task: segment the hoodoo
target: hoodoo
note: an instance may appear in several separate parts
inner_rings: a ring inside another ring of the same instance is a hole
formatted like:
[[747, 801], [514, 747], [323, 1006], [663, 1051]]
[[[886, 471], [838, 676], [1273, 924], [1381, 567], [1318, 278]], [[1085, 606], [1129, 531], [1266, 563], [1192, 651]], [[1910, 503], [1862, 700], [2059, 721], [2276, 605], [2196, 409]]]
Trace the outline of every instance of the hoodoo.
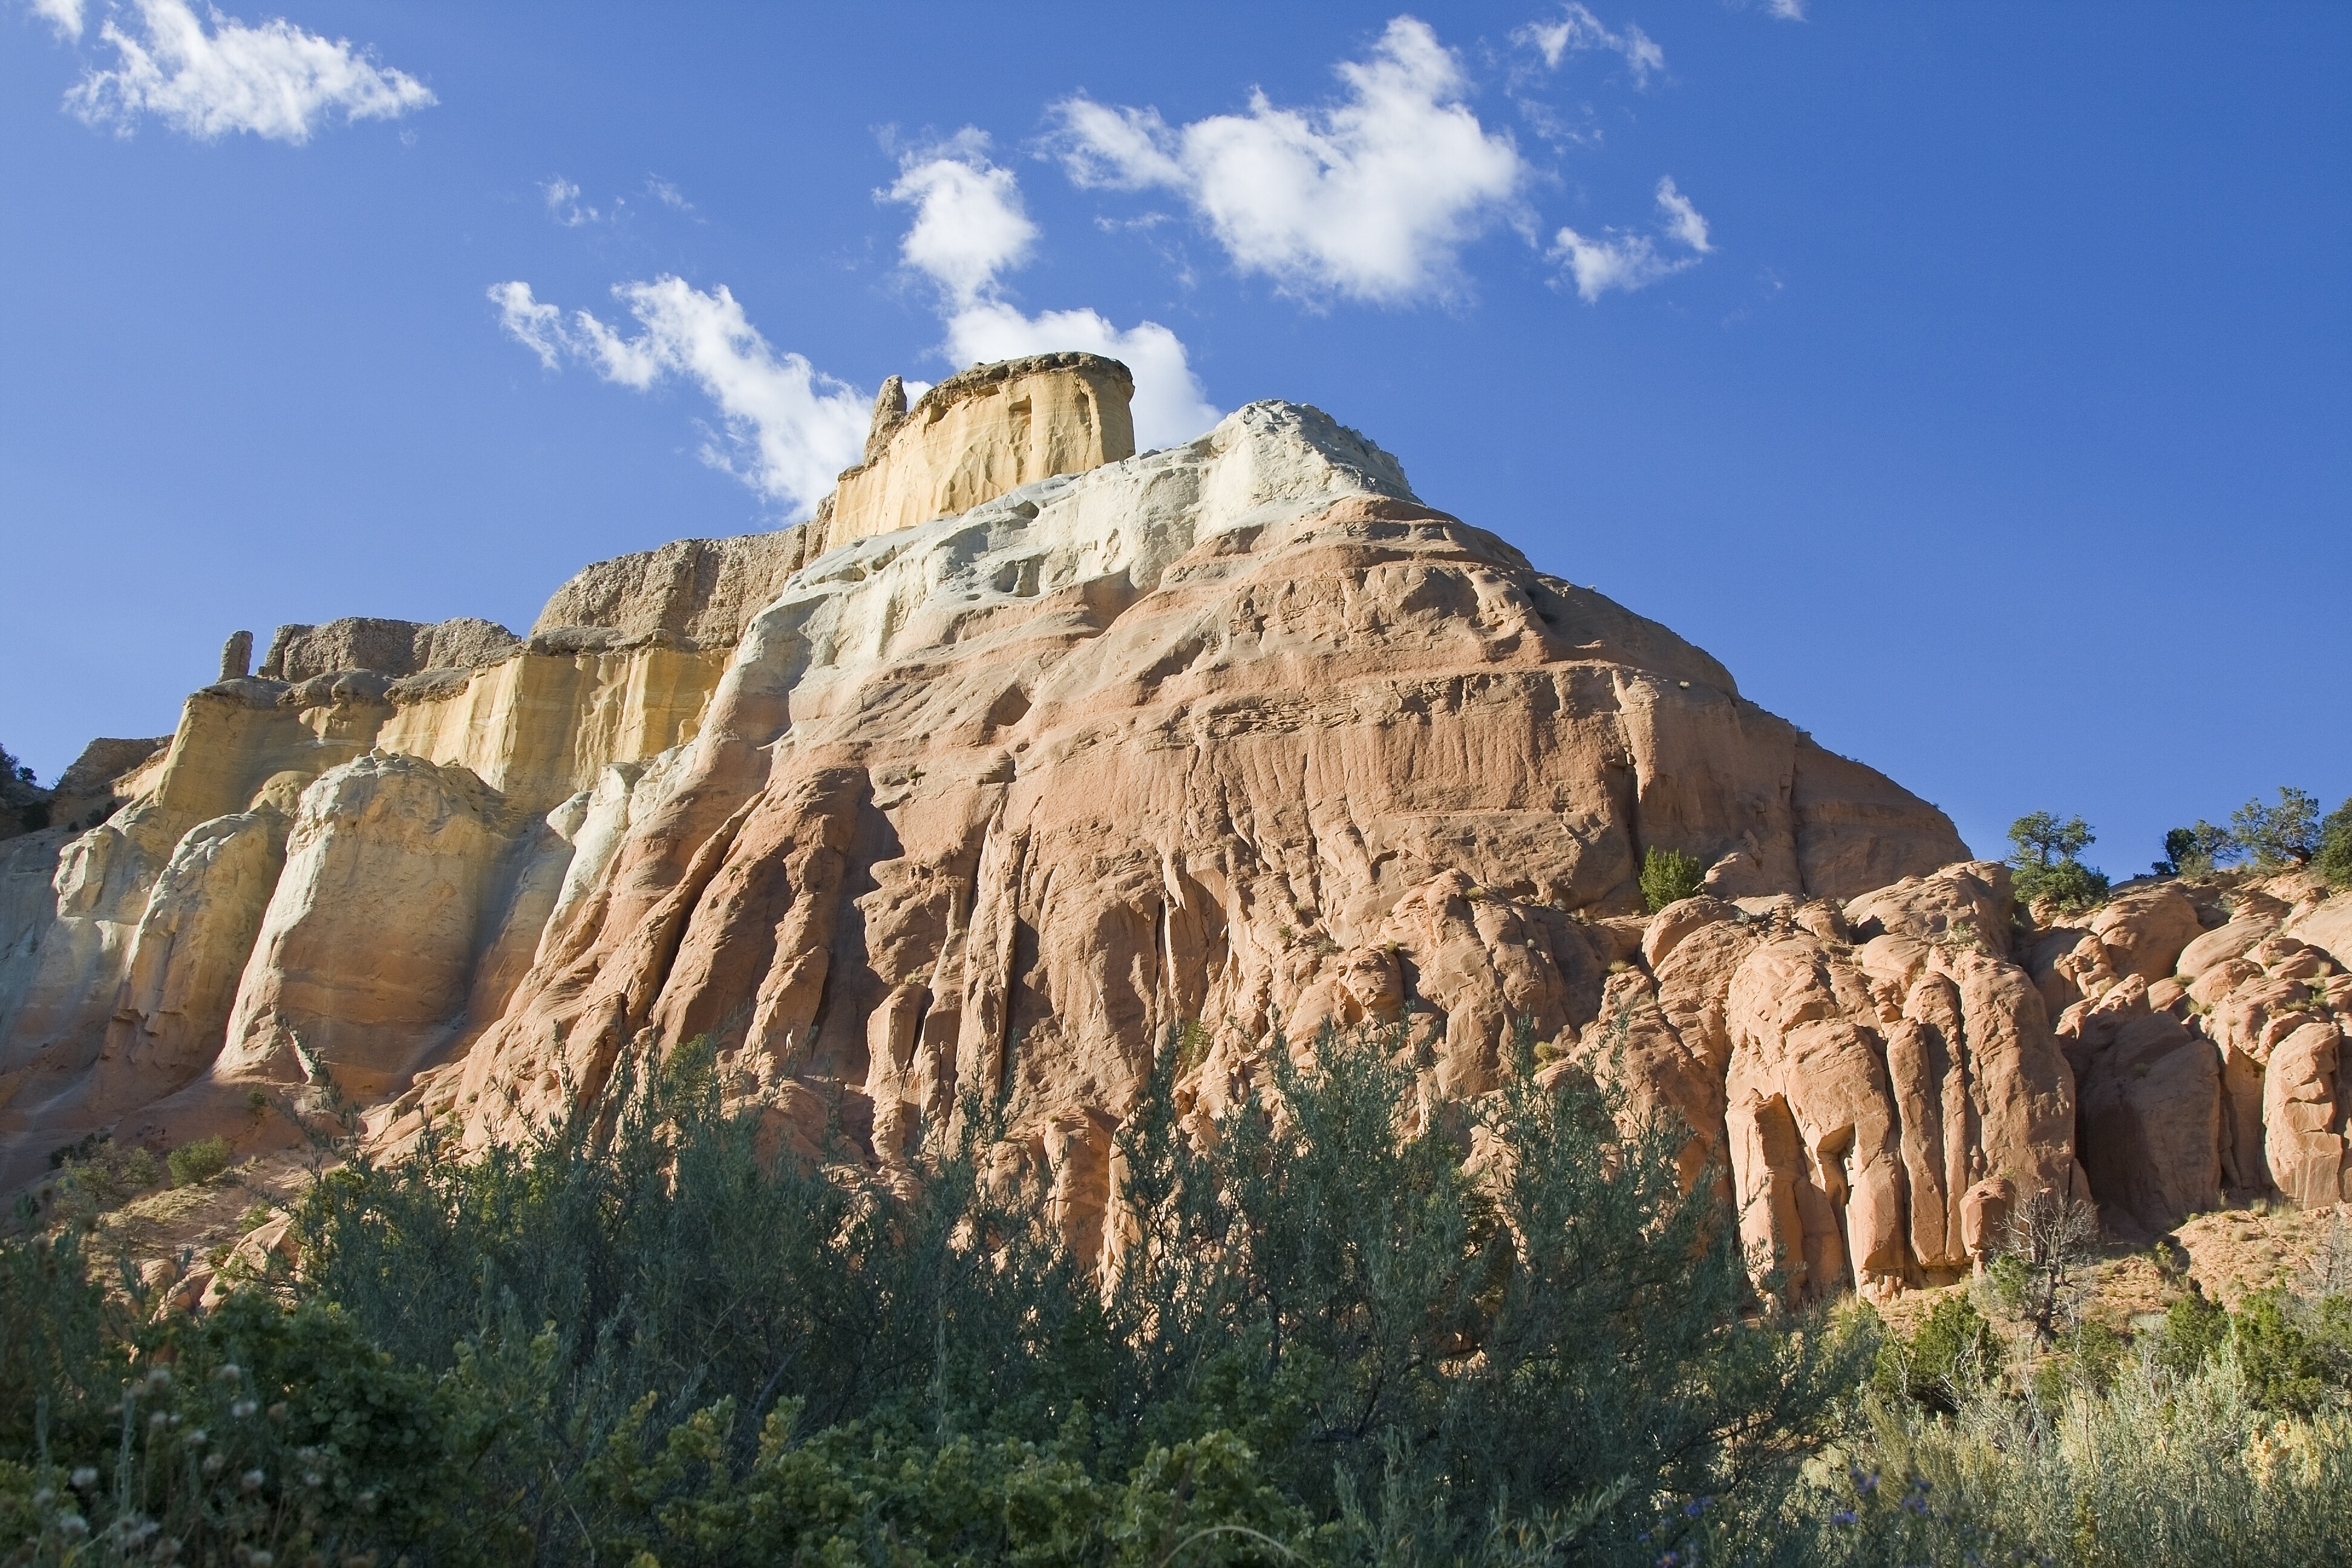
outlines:
[[[2011, 1205], [2040, 1189], [2096, 1197], [2119, 1226], [2170, 1225], [2231, 1182], [2335, 1202], [2345, 1165], [2330, 1040], [2265, 1002], [2187, 1019], [2169, 1005], [2195, 985], [2231, 997], [2352, 928], [2339, 916], [2148, 899], [2059, 945], [2017, 949], [2007, 873], [1969, 858], [1943, 814], [1750, 701], [1706, 653], [1418, 498], [1392, 457], [1310, 406], [1255, 403], [1182, 447], [1135, 453], [1125, 366], [1060, 353], [972, 368], [908, 401], [887, 385], [865, 456], [808, 523], [767, 535], [685, 542], [589, 567], [558, 590], [526, 637], [484, 622], [339, 621], [279, 628], [256, 677], [232, 658], [162, 747], [109, 742], [86, 816], [0, 844], [0, 1125], [13, 1182], [88, 1131], [166, 1142], [216, 1130], [252, 1138], [251, 1090], [332, 1086], [367, 1110], [370, 1136], [400, 1141], [432, 1119], [486, 1143], [600, 1092], [625, 1048], [708, 1039], [729, 1087], [790, 1142], [837, 1137], [886, 1173], [972, 1088], [999, 1094], [1073, 1244], [1100, 1248], [1114, 1134], [1172, 1031], [1197, 1022], [1181, 1102], [1204, 1126], [1281, 1050], [1307, 1048], [1320, 1026], [1401, 1019], [1432, 1037], [1435, 1087], [1476, 1095], [1498, 1082], [1516, 1026], [1535, 1030], [1544, 1071], [1600, 1073], [1687, 1127], [1686, 1178], [1724, 1182], [1793, 1294], [1895, 1290], [1966, 1271]], [[1702, 893], [1648, 913], [1637, 880], [1649, 849], [1696, 857]]]

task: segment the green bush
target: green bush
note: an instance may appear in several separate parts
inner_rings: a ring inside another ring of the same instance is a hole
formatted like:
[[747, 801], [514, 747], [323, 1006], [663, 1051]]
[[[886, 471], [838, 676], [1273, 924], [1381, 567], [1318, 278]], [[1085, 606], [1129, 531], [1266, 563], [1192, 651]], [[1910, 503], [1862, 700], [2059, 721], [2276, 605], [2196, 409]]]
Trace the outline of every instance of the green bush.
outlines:
[[1697, 858], [1652, 845], [1645, 850], [1639, 881], [1648, 911], [1654, 914], [1670, 904], [1696, 895], [1703, 889], [1706, 867]]
[[2064, 1310], [2073, 1209], [2051, 1207], [2049, 1237], [2015, 1236], [1998, 1264], [2048, 1376], [2014, 1363], [1969, 1294], [1948, 1297], [1900, 1347], [1877, 1343], [1868, 1316], [1780, 1318], [1753, 1295], [1732, 1218], [1705, 1180], [1686, 1192], [1675, 1171], [1686, 1131], [1642, 1120], [1573, 1070], [1538, 1072], [1527, 1030], [1513, 1040], [1498, 1089], [1469, 1101], [1435, 1093], [1431, 1034], [1408, 1023], [1269, 1052], [1255, 1084], [1204, 1145], [1187, 1133], [1178, 1074], [1198, 1032], [1176, 1030], [1143, 1064], [1139, 1105], [1118, 1135], [1117, 1266], [1097, 1280], [1068, 1253], [1028, 1147], [977, 1097], [888, 1184], [770, 1152], [768, 1112], [723, 1113], [707, 1050], [688, 1047], [659, 1070], [625, 1059], [610, 1089], [524, 1144], [461, 1160], [436, 1138], [386, 1163], [362, 1158], [320, 1179], [296, 1210], [304, 1269], [241, 1289], [204, 1317], [158, 1313], [134, 1279], [100, 1286], [78, 1232], [0, 1244], [0, 1549], [26, 1563], [1616, 1563], [2035, 1561], [2086, 1564], [2343, 1561], [2352, 1542], [2352, 1300], [2273, 1293], [2228, 1312], [2179, 1305], [2139, 1354]]
[[162, 1180], [163, 1169], [151, 1151], [139, 1144], [118, 1148], [108, 1134], [89, 1135], [69, 1148], [52, 1152], [51, 1163], [58, 1173], [51, 1188], [52, 1202], [62, 1215], [87, 1221], [120, 1206]]
[[2320, 846], [2313, 862], [2335, 889], [2352, 889], [2352, 799], [2348, 799], [2320, 824]]
[[2169, 829], [2165, 836], [2165, 858], [2153, 867], [2158, 876], [2203, 876], [2243, 858], [2245, 851], [2230, 830], [2200, 819], [2192, 826]]
[[2022, 1399], [1993, 1384], [1977, 1390], [1949, 1416], [1905, 1404], [1876, 1404], [1861, 1413], [1857, 1431], [1818, 1468], [1816, 1482], [1791, 1496], [1772, 1547], [1749, 1562], [1832, 1565], [2029, 1563], [2079, 1568], [2200, 1568], [2346, 1562], [2352, 1554], [2352, 1513], [2341, 1502], [2352, 1482], [2352, 1422], [2339, 1412], [2278, 1417], [2253, 1402], [2235, 1359], [2226, 1354], [2183, 1378], [2144, 1358], [2125, 1361], [2105, 1390], [2074, 1384], [2054, 1405]]
[[1907, 1398], [1931, 1409], [1953, 1412], [1969, 1391], [1999, 1372], [2000, 1352], [1990, 1324], [1966, 1293], [1953, 1293], [1937, 1301], [1907, 1341], [1891, 1336], [1882, 1342], [1873, 1381], [1882, 1396]]
[[202, 1185], [226, 1170], [232, 1156], [231, 1145], [225, 1136], [215, 1134], [183, 1146], [170, 1152], [165, 1161], [176, 1186]]
[[[934, 1139], [904, 1187], [842, 1181], [790, 1159], [763, 1163], [759, 1117], [721, 1115], [706, 1053], [688, 1049], [663, 1071], [624, 1070], [604, 1098], [527, 1144], [460, 1162], [434, 1140], [388, 1164], [362, 1159], [322, 1178], [298, 1209], [305, 1269], [194, 1321], [133, 1298], [114, 1316], [70, 1244], [21, 1244], [0, 1258], [1, 1320], [31, 1327], [0, 1347], [0, 1394], [22, 1411], [0, 1456], [0, 1526], [16, 1521], [38, 1562], [64, 1562], [74, 1538], [175, 1540], [184, 1561], [408, 1556], [413, 1563], [913, 1563], [1643, 1562], [1766, 1515], [1873, 1347], [1826, 1321], [1757, 1316], [1734, 1226], [1707, 1184], [1686, 1193], [1675, 1173], [1681, 1128], [1617, 1122], [1622, 1107], [1574, 1074], [1540, 1087], [1523, 1030], [1503, 1089], [1475, 1102], [1429, 1100], [1430, 1043], [1402, 1027], [1319, 1039], [1308, 1068], [1275, 1050], [1264, 1080], [1202, 1149], [1180, 1131], [1177, 1031], [1152, 1058], [1142, 1104], [1121, 1134], [1120, 1264], [1104, 1289], [1079, 1270], [991, 1107], [968, 1099], [957, 1137]], [[120, 1394], [133, 1369], [169, 1363], [170, 1379]]]

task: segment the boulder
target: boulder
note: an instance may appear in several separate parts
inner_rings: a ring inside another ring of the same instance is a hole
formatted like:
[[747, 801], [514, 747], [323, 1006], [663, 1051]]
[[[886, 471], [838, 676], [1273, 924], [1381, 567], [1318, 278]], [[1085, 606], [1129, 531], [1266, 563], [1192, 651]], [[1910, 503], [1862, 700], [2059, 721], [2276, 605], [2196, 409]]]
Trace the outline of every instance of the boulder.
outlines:
[[2175, 883], [2165, 881], [2127, 890], [2099, 910], [2088, 921], [2089, 930], [2106, 950], [2110, 965], [2118, 975], [2136, 975], [2151, 983], [2172, 974], [2178, 959], [2189, 943], [2204, 934], [2195, 903]]
[[1909, 878], [1848, 901], [1843, 913], [1856, 940], [1865, 942], [1884, 932], [1928, 939], [1974, 940], [1991, 954], [2005, 955], [2011, 952], [2014, 897], [2007, 868], [1995, 862], [1972, 861], [1943, 868], [1930, 875]]
[[2352, 892], [2331, 897], [2295, 919], [2285, 929], [2285, 934], [2324, 952], [2337, 973], [2352, 973]]

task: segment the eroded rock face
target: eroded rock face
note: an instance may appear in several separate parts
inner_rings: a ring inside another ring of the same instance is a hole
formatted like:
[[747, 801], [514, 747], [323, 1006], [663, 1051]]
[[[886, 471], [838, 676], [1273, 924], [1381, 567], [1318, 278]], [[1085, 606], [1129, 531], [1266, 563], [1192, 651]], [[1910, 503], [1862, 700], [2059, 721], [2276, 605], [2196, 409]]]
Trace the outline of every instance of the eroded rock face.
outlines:
[[[1811, 1247], [1816, 1288], [1890, 1287], [1969, 1261], [1958, 1211], [1969, 1184], [1997, 1170], [2042, 1184], [2073, 1184], [2071, 1084], [2021, 971], [2003, 984], [1948, 958], [1948, 1046], [1919, 1024], [1903, 1102], [1879, 1067], [1879, 1005], [1843, 947], [1839, 900], [1869, 891], [1863, 875], [1923, 873], [1960, 853], [1941, 816], [1744, 701], [1720, 666], [1656, 626], [1534, 572], [1503, 543], [1415, 500], [1386, 455], [1306, 409], [1249, 408], [1199, 444], [1021, 490], [956, 519], [867, 541], [811, 564], [747, 628], [700, 736], [646, 773], [600, 784], [530, 970], [462, 1058], [428, 1072], [378, 1125], [393, 1138], [428, 1114], [493, 1140], [603, 1082], [625, 1043], [710, 1037], [734, 1082], [783, 1102], [819, 1084], [880, 1168], [952, 1115], [959, 1089], [1004, 1089], [1076, 1242], [1097, 1244], [1110, 1142], [1160, 1040], [1196, 1018], [1211, 1035], [1186, 1098], [1212, 1121], [1278, 1048], [1307, 1049], [1318, 1026], [1407, 1021], [1433, 1035], [1432, 1093], [1476, 1095], [1497, 1082], [1522, 1020], [1561, 1067], [1615, 1074], [1632, 1100], [1683, 1123], [1690, 1180], [1765, 1174], [1727, 1135], [1727, 1086], [1777, 1086], [1813, 1136], [1801, 1157], [1853, 1174], [1813, 1181], [1827, 1214], [1789, 1233], [1799, 1250], [1851, 1226], [1860, 1263]], [[1744, 853], [1768, 870], [1759, 910], [1699, 900], [1661, 922], [1635, 917], [1636, 826], [1714, 863]], [[1807, 1072], [1811, 1042], [1756, 952], [1797, 944], [1845, 978], [1828, 986], [1842, 1075]], [[1971, 1052], [2020, 1082], [1970, 1087], [1948, 1060]], [[1914, 1218], [1906, 1156], [1935, 1175], [1937, 1212]]]
[[[831, 1121], [886, 1180], [970, 1089], [1002, 1092], [1063, 1231], [1086, 1257], [1103, 1247], [1115, 1134], [1163, 1043], [1197, 1020], [1181, 1100], [1204, 1136], [1278, 1050], [1310, 1051], [1320, 1026], [1400, 1026], [1428, 1040], [1427, 1096], [1483, 1094], [1513, 1070], [1515, 1030], [1532, 1030], [1542, 1071], [1609, 1077], [1630, 1112], [1679, 1124], [1684, 1175], [1740, 1200], [1762, 1263], [1797, 1297], [1947, 1279], [1982, 1258], [2010, 1205], [2037, 1189], [2095, 1194], [2115, 1214], [2151, 1224], [2216, 1184], [2241, 1106], [2314, 1192], [2338, 1127], [2310, 1006], [2239, 986], [2312, 984], [2270, 924], [2198, 976], [2147, 973], [2195, 957], [2205, 906], [2122, 900], [2053, 947], [2012, 953], [2013, 898], [2001, 868], [1971, 861], [1942, 814], [1745, 700], [1723, 667], [1664, 627], [1533, 569], [1506, 542], [1420, 501], [1387, 453], [1309, 408], [1256, 404], [1185, 447], [1122, 458], [1124, 384], [1095, 364], [1007, 366], [903, 412], [886, 394], [865, 464], [820, 522], [883, 529], [813, 555], [814, 530], [680, 545], [589, 569], [559, 593], [530, 638], [453, 668], [420, 652], [288, 639], [272, 678], [229, 679], [200, 693], [135, 799], [100, 829], [0, 845], [0, 1121], [26, 1147], [119, 1114], [178, 1125], [253, 1086], [331, 1079], [394, 1141], [434, 1117], [486, 1143], [599, 1090], [625, 1046], [710, 1039], [732, 1092], [767, 1106], [775, 1139], [814, 1150]], [[1652, 844], [1709, 866], [1707, 895], [1646, 915], [1635, 871]], [[2239, 1094], [2190, 1004], [2221, 976], [2255, 1076]], [[2052, 1015], [2129, 984], [2136, 991], [2054, 1031]], [[1024, 396], [1030, 456], [1006, 456]]]
[[[368, 670], [398, 677], [435, 668], [465, 668], [492, 659], [516, 646], [518, 639], [502, 626], [466, 616], [432, 624], [368, 617], [348, 617], [316, 626], [295, 624], [278, 626], [258, 673], [262, 678], [296, 683], [348, 670]], [[233, 679], [225, 665], [224, 679]]]
[[680, 540], [652, 550], [591, 564], [568, 580], [547, 602], [530, 628], [534, 637], [548, 637], [573, 627], [608, 628], [629, 637], [667, 637], [684, 647], [732, 646], [751, 616], [782, 587], [789, 576], [822, 548], [821, 539], [813, 551], [809, 529], [797, 526], [777, 531], [725, 538]]
[[1133, 456], [1136, 449], [1129, 405], [1134, 386], [1126, 365], [1089, 353], [1062, 353], [975, 366], [935, 384], [907, 407], [902, 388], [887, 384], [877, 403], [864, 462], [841, 475], [835, 491], [812, 525], [828, 549], [962, 512], [1016, 489], [1054, 476], [1079, 473]]
[[344, 1092], [365, 1103], [404, 1079], [462, 1008], [470, 984], [484, 884], [506, 847], [497, 827], [499, 802], [469, 774], [396, 753], [372, 752], [327, 773], [304, 791], [285, 847], [285, 866], [260, 921], [212, 1076], [224, 1082], [259, 1080], [300, 1084], [330, 1073]]

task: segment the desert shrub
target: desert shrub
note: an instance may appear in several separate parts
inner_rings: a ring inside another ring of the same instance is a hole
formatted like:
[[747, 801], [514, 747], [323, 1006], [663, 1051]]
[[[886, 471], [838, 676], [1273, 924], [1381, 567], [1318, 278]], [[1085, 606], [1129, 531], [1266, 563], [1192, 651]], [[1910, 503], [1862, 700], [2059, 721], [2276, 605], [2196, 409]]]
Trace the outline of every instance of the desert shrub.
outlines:
[[1881, 1344], [1874, 1373], [1874, 1386], [1883, 1397], [1903, 1397], [1947, 1413], [1953, 1412], [1969, 1391], [2000, 1371], [2000, 1350], [1990, 1323], [1966, 1293], [1955, 1293], [1938, 1300], [1907, 1340], [1890, 1334]]
[[175, 1185], [182, 1186], [202, 1185], [227, 1169], [232, 1154], [231, 1147], [226, 1136], [215, 1134], [183, 1146], [171, 1152], [165, 1160]]
[[772, 1113], [724, 1113], [704, 1052], [623, 1070], [610, 1093], [522, 1145], [461, 1161], [436, 1140], [387, 1163], [360, 1159], [320, 1180], [299, 1209], [304, 1274], [244, 1289], [205, 1318], [153, 1317], [137, 1292], [114, 1319], [70, 1243], [21, 1245], [0, 1258], [0, 1319], [51, 1325], [0, 1347], [0, 1394], [33, 1396], [0, 1456], [0, 1521], [56, 1563], [79, 1540], [178, 1542], [183, 1561], [326, 1561], [703, 1563], [1648, 1562], [1773, 1516], [1782, 1487], [1874, 1347], [1828, 1321], [1757, 1316], [1733, 1226], [1708, 1184], [1686, 1193], [1675, 1173], [1680, 1128], [1619, 1121], [1623, 1108], [1574, 1073], [1539, 1085], [1524, 1031], [1499, 1091], [1470, 1102], [1433, 1095], [1428, 1041], [1403, 1028], [1321, 1037], [1297, 1063], [1281, 1049], [1208, 1148], [1180, 1132], [1179, 1031], [1153, 1057], [1141, 1107], [1122, 1131], [1118, 1265], [1103, 1289], [1079, 1270], [992, 1107], [967, 1099], [957, 1132], [917, 1151], [913, 1181], [872, 1184], [769, 1149]]
[[2352, 1550], [2352, 1519], [2338, 1500], [2352, 1479], [2352, 1423], [2339, 1413], [2279, 1417], [2254, 1402], [2235, 1357], [2225, 1352], [2188, 1376], [2174, 1376], [2150, 1357], [2126, 1359], [2105, 1391], [2076, 1385], [2056, 1405], [2018, 1398], [1992, 1384], [1975, 1391], [1950, 1417], [1899, 1404], [1872, 1405], [1846, 1446], [1822, 1466], [1816, 1484], [1793, 1498], [1770, 1560], [1792, 1563], [2034, 1563], [2092, 1568], [2130, 1564], [2160, 1568], [2342, 1562]]
[[2088, 907], [2105, 896], [2110, 884], [2105, 875], [2080, 862], [2079, 853], [2095, 841], [2095, 836], [2080, 816], [2062, 820], [2047, 811], [2037, 811], [2015, 820], [2007, 832], [2014, 849], [2009, 859], [2018, 900], [2024, 908], [2046, 902], [2069, 910]]
[[1703, 889], [1706, 867], [1696, 857], [1651, 845], [1645, 851], [1639, 881], [1649, 911], [1654, 913], [1680, 900], [1695, 896]]
[[35, 1458], [45, 1436], [64, 1444], [84, 1436], [96, 1442], [106, 1425], [102, 1411], [128, 1366], [126, 1340], [131, 1326], [121, 1309], [93, 1279], [80, 1230], [68, 1226], [58, 1236], [0, 1243], [0, 1458], [22, 1461]]
[[2323, 846], [2317, 798], [2305, 791], [2281, 785], [2275, 805], [2265, 805], [2258, 796], [2232, 812], [2230, 833], [2262, 868], [2308, 865]]
[[2227, 1310], [2198, 1289], [2192, 1289], [2168, 1306], [2163, 1329], [2152, 1350], [2160, 1364], [2177, 1376], [2189, 1376], [2207, 1364], [2229, 1340], [2230, 1320]]
[[88, 1136], [68, 1149], [54, 1152], [49, 1158], [57, 1173], [49, 1188], [51, 1205], [56, 1213], [86, 1222], [112, 1210], [160, 1182], [164, 1170], [151, 1151], [142, 1145], [117, 1146], [107, 1134]]
[[2100, 1229], [2095, 1211], [2088, 1205], [2062, 1194], [2044, 1192], [2032, 1194], [2018, 1205], [2003, 1225], [1986, 1271], [1987, 1294], [1999, 1314], [2029, 1329], [2037, 1346], [2053, 1346], [2078, 1328]]

